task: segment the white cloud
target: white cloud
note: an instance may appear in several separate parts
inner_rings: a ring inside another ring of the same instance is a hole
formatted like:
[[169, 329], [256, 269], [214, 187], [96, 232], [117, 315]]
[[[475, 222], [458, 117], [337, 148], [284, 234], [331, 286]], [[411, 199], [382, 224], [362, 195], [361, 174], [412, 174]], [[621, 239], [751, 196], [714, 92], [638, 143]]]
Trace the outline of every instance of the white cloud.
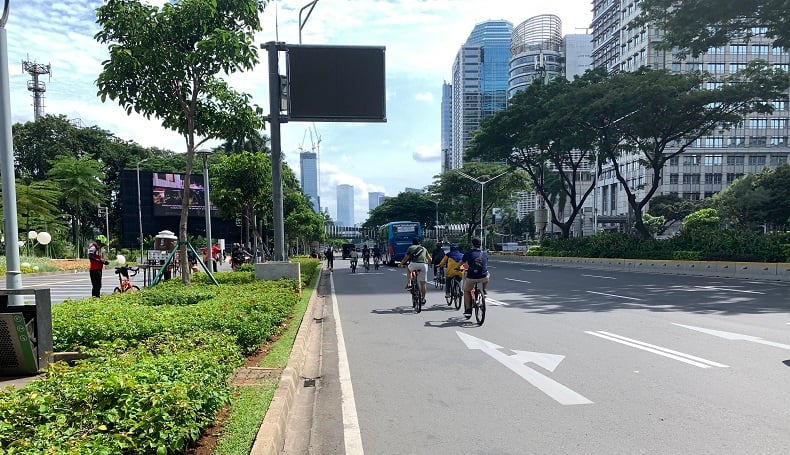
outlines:
[[432, 104], [434, 99], [433, 93], [429, 92], [422, 92], [416, 94], [415, 97], [416, 100], [426, 102], [430, 104]]

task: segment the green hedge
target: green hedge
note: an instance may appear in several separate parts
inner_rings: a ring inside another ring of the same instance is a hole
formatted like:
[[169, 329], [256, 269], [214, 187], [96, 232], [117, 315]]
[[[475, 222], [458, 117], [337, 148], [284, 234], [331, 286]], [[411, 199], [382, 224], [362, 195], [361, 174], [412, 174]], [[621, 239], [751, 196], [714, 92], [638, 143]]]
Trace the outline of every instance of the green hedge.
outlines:
[[226, 379], [242, 360], [232, 337], [210, 332], [195, 334], [164, 334], [152, 337], [131, 348], [121, 342], [103, 343], [91, 352], [98, 356], [69, 367], [62, 362], [51, 366], [45, 378], [33, 382], [20, 390], [0, 392], [0, 453], [10, 454], [52, 453], [63, 454], [160, 454], [183, 453], [187, 444], [198, 439], [202, 428], [212, 425], [220, 408], [229, 402], [230, 394]]

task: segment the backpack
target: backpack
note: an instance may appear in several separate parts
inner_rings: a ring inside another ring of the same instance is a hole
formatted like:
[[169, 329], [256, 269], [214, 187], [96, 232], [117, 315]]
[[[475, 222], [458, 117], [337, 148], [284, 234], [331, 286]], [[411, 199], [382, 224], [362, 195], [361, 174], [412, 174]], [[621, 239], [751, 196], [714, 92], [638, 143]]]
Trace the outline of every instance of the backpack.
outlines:
[[483, 254], [482, 250], [473, 260], [469, 261], [468, 266], [468, 272], [475, 275], [481, 275], [483, 272]]
[[410, 257], [411, 262], [416, 262], [422, 255], [425, 250], [425, 248], [421, 246], [420, 247], [415, 249], [413, 253]]

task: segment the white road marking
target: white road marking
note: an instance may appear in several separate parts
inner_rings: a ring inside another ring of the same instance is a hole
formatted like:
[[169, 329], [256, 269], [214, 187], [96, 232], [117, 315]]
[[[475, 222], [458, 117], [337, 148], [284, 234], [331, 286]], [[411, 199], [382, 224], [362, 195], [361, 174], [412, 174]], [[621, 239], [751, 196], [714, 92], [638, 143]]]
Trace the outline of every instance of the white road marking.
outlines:
[[521, 269], [521, 271], [530, 272], [542, 272], [541, 270], [533, 269]]
[[502, 278], [505, 280], [518, 282], [522, 283], [531, 284], [531, 281], [522, 280], [510, 278]]
[[584, 291], [588, 293], [603, 295], [606, 296], [615, 297], [632, 300], [639, 301], [642, 299], [630, 297], [612, 294], [605, 293], [593, 291]]
[[764, 295], [765, 293], [764, 292], [745, 290], [736, 289], [719, 287], [715, 286], [695, 286], [695, 287], [703, 289], [716, 290], [722, 291], [737, 292], [745, 293], [758, 294]]
[[479, 350], [496, 360], [559, 403], [563, 405], [592, 404], [593, 402], [565, 386], [524, 365], [525, 362], [532, 362], [550, 371], [554, 370], [564, 357], [560, 355], [522, 351], [514, 351], [515, 355], [508, 355], [499, 351], [502, 347], [488, 341], [457, 331], [456, 333], [470, 350]]
[[345, 454], [356, 455], [360, 455], [364, 454], [361, 438], [361, 435], [350, 373], [350, 369], [343, 335], [336, 294], [334, 280], [332, 275], [330, 275], [331, 290], [333, 306], [333, 316], [335, 320], [339, 365], [339, 380], [341, 388], [342, 403], [341, 407], [344, 432], [344, 436]]
[[622, 344], [653, 353], [689, 364], [702, 368], [710, 368], [711, 366], [723, 368], [728, 368], [728, 366], [723, 364], [698, 357], [640, 341], [604, 331], [585, 331], [585, 333]]
[[779, 348], [790, 350], [790, 345], [765, 340], [755, 336], [746, 335], [730, 332], [716, 330], [674, 323], [673, 325], [686, 328], [733, 341], [747, 341]]
[[486, 296], [486, 304], [492, 306], [509, 306], [509, 304]]
[[610, 279], [614, 280], [618, 278], [606, 276], [590, 275], [584, 274], [581, 276], [588, 277], [599, 278], [606, 279]]

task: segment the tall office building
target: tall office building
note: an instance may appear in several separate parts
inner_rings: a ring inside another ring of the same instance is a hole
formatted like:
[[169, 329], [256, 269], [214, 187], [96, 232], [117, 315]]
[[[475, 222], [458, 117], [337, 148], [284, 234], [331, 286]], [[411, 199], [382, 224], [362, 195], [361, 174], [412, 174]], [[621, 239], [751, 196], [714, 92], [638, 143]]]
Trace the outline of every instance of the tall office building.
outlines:
[[[765, 38], [765, 29], [752, 29], [757, 34], [746, 39], [734, 40], [724, 46], [710, 49], [698, 58], [677, 59], [669, 52], [655, 49], [663, 33], [651, 24], [631, 29], [630, 24], [640, 13], [639, 1], [630, 0], [593, 0], [593, 20], [592, 24], [593, 46], [593, 65], [606, 67], [610, 72], [631, 71], [643, 66], [675, 72], [705, 71], [711, 74], [710, 84], [716, 84], [717, 80], [744, 68], [747, 63], [756, 59], [766, 60], [777, 68], [790, 69], [790, 54], [785, 48], [773, 48], [771, 39]], [[737, 178], [746, 174], [759, 172], [765, 167], [775, 167], [789, 162], [788, 132], [790, 113], [787, 97], [774, 102], [775, 110], [773, 114], [749, 114], [743, 123], [729, 130], [719, 129], [700, 139], [683, 154], [668, 161], [662, 172], [662, 179], [656, 194], [675, 195], [690, 201], [710, 197], [728, 186]], [[597, 186], [596, 201], [602, 215], [618, 222], [627, 222], [629, 209], [622, 187], [615, 177], [610, 164], [605, 168]], [[641, 199], [652, 184], [652, 175], [640, 165], [638, 155], [621, 160], [621, 168], [636, 189], [636, 196]], [[666, 148], [670, 154], [674, 149]]]
[[377, 207], [382, 204], [385, 194], [382, 192], [368, 192], [369, 206], [369, 211], [373, 210]]
[[336, 225], [339, 226], [349, 227], [354, 225], [354, 188], [352, 185], [344, 184], [337, 185], [337, 210]]
[[463, 152], [468, 146], [473, 132], [479, 128], [481, 120], [492, 115], [507, 105], [508, 67], [511, 55], [510, 46], [512, 23], [505, 20], [490, 20], [475, 25], [466, 42], [457, 53], [452, 70], [451, 128], [452, 134], [450, 145], [451, 154], [448, 168], [455, 169], [463, 167]]
[[319, 182], [318, 163], [318, 157], [316, 153], [312, 152], [300, 152], [300, 179], [303, 192], [310, 197], [310, 201], [313, 209], [316, 213], [320, 212]]
[[452, 85], [444, 81], [442, 89], [441, 112], [441, 172], [443, 173], [451, 169], [451, 164], [452, 150], [451, 146], [452, 142]]

